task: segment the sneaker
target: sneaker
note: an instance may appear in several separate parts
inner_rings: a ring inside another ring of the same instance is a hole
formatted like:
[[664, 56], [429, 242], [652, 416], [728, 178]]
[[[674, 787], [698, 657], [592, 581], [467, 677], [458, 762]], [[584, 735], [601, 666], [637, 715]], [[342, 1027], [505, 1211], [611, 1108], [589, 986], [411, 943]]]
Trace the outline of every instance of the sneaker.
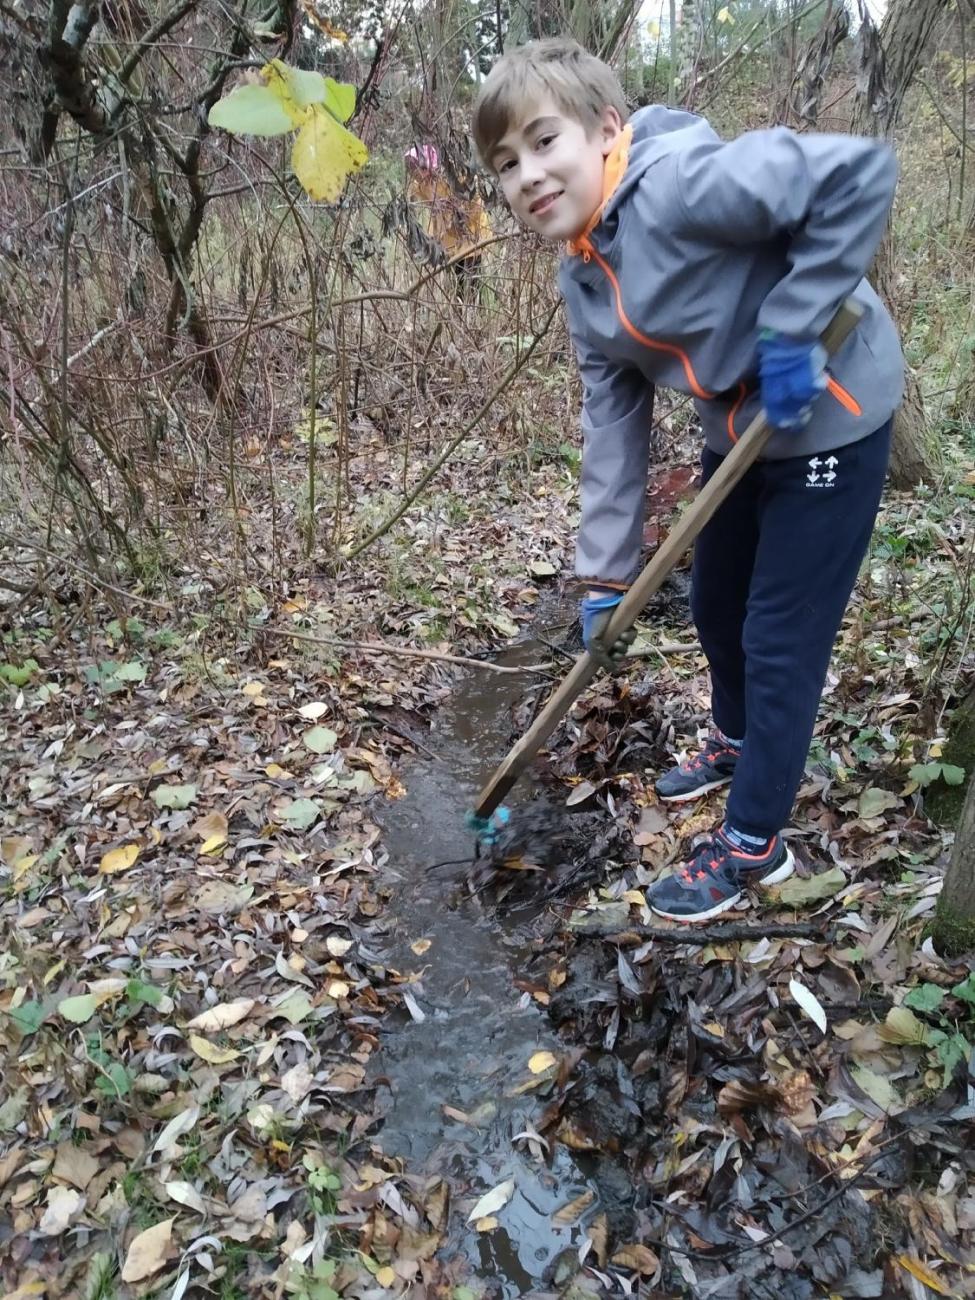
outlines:
[[668, 772], [655, 783], [655, 788], [661, 800], [669, 802], [682, 802], [694, 800], [719, 787], [730, 783], [739, 757], [739, 750], [717, 737], [709, 737], [701, 752]]
[[779, 835], [775, 836], [766, 852], [757, 855], [749, 854], [733, 846], [720, 831], [695, 850], [691, 858], [668, 877], [654, 884], [650, 889], [648, 899], [651, 910], [661, 917], [682, 922], [706, 921], [734, 907], [748, 886], [778, 884], [793, 874], [794, 855]]

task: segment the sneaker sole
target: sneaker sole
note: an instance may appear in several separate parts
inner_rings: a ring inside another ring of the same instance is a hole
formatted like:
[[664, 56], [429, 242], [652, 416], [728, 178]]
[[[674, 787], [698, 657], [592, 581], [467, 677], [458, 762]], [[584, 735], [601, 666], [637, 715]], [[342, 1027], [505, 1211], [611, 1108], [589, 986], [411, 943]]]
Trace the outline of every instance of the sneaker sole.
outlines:
[[730, 776], [706, 784], [686, 793], [671, 795], [658, 794], [659, 799], [663, 802], [674, 803], [690, 802], [701, 798], [711, 791], [722, 787], [731, 783], [732, 777]]
[[[707, 911], [697, 913], [692, 916], [670, 913], [650, 904], [650, 910], [660, 917], [685, 924], [694, 924], [708, 921], [735, 907], [746, 891], [742, 890], [732, 897], [723, 901]], [[755, 887], [766, 887], [781, 883], [793, 875], [796, 862], [791, 851], [787, 849], [786, 859], [775, 871], [755, 883]]]

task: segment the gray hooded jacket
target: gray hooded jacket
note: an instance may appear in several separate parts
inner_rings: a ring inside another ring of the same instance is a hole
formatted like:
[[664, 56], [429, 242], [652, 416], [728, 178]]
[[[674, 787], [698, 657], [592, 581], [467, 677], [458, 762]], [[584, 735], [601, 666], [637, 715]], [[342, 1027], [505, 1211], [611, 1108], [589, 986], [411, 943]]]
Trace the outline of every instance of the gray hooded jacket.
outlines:
[[657, 383], [693, 396], [709, 448], [724, 455], [758, 412], [757, 342], [763, 328], [809, 341], [821, 335], [841, 302], [851, 293], [865, 309], [864, 318], [829, 364], [829, 389], [816, 403], [810, 424], [799, 432], [775, 432], [763, 455], [774, 458], [806, 456], [857, 441], [879, 428], [899, 405], [903, 386], [903, 360], [895, 327], [878, 296], [863, 278], [883, 233], [895, 186], [896, 166], [891, 150], [873, 140], [854, 136], [798, 135], [785, 128], [753, 131], [725, 144], [704, 118], [652, 105], [635, 113], [627, 168], [581, 251], [564, 257], [559, 277], [584, 386], [581, 518], [575, 568], [580, 578], [622, 584], [633, 578], [640, 556], [654, 387]]

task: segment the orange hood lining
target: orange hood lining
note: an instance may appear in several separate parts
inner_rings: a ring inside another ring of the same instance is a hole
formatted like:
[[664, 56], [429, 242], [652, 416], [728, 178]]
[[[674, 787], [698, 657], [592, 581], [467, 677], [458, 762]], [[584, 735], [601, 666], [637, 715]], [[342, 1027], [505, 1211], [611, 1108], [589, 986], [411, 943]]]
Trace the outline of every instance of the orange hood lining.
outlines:
[[574, 239], [568, 241], [566, 246], [568, 254], [577, 255], [584, 251], [589, 235], [601, 219], [607, 203], [619, 186], [628, 165], [629, 151], [633, 135], [632, 125], [627, 124], [623, 128], [604, 162], [602, 199], [583, 231]]

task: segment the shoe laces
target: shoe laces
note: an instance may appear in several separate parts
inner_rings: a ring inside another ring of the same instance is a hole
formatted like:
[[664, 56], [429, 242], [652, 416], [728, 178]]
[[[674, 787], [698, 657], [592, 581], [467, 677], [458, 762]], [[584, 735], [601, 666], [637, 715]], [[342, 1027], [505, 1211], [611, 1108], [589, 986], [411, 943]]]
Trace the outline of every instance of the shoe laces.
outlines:
[[709, 737], [705, 742], [700, 752], [691, 758], [683, 765], [686, 770], [695, 770], [725, 753], [731, 752], [729, 747], [713, 737]]
[[691, 857], [678, 873], [680, 877], [687, 885], [693, 885], [697, 882], [719, 874], [731, 852], [731, 846], [726, 844], [717, 836], [711, 836], [695, 849]]

